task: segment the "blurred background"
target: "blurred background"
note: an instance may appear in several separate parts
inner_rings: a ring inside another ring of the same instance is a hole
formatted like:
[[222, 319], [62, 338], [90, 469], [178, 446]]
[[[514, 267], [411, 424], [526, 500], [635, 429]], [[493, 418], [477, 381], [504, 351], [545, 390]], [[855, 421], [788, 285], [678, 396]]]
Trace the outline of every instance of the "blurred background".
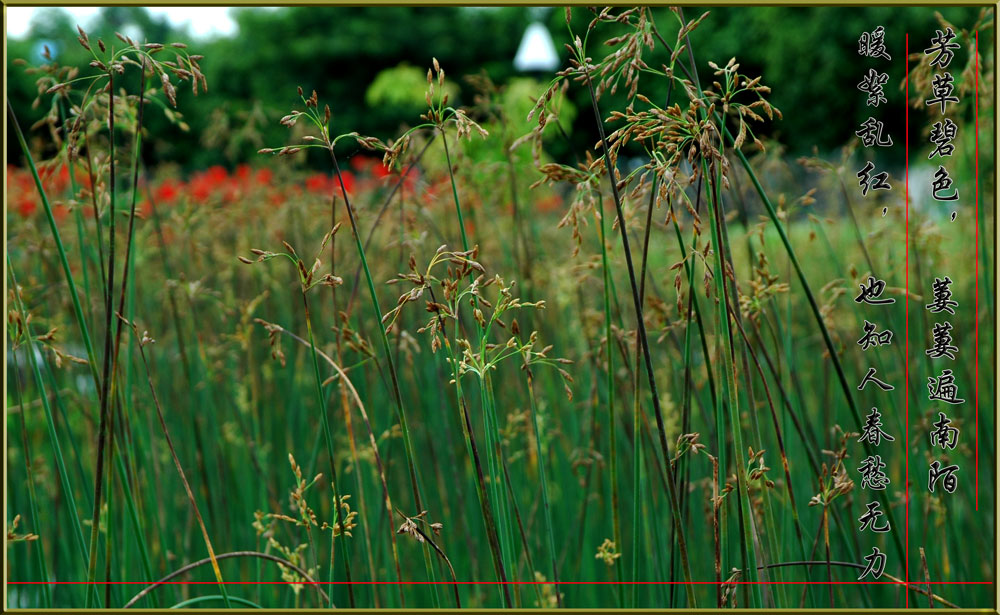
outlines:
[[[287, 132], [277, 121], [297, 102], [296, 86], [317, 90], [321, 99], [330, 102], [339, 132], [357, 131], [384, 139], [396, 136], [424, 110], [424, 73], [435, 56], [446, 70], [454, 89], [452, 104], [472, 106], [474, 93], [466, 77], [485, 73], [498, 86], [519, 82], [518, 92], [525, 99], [541, 92], [554, 71], [566, 67], [568, 41], [563, 9], [535, 7], [299, 7], [265, 8], [183, 7], [23, 8], [7, 8], [7, 89], [16, 113], [29, 126], [46, 114], [46, 109], [31, 107], [37, 93], [35, 77], [10, 63], [18, 57], [40, 65], [46, 45], [60, 65], [86, 66], [89, 57], [76, 41], [76, 24], [111, 42], [115, 31], [152, 42], [196, 41], [210, 89], [205, 96], [180, 98], [186, 131], [165, 131], [167, 120], [155, 113], [149, 120], [150, 133], [161, 137], [144, 150], [149, 164], [169, 160], [189, 169], [219, 164], [231, 166], [254, 159], [261, 144], [282, 142]], [[761, 128], [761, 136], [779, 141], [791, 156], [830, 152], [849, 141], [870, 110], [859, 103], [857, 85], [866, 59], [857, 56], [858, 33], [885, 26], [887, 47], [891, 57], [887, 108], [901, 111], [880, 113], [890, 134], [902, 141], [903, 58], [906, 32], [917, 41], [929, 40], [938, 24], [930, 9], [874, 7], [851, 8], [737, 7], [710, 8], [710, 20], [691, 34], [703, 82], [711, 78], [710, 59], [722, 64], [735, 55], [745, 75], [761, 75], [765, 84], [779, 84], [770, 99], [784, 114], [784, 121]], [[551, 146], [549, 153], [557, 157], [593, 144], [597, 139], [589, 113], [564, 126], [571, 139]], [[945, 7], [940, 12], [951, 23], [972, 24], [979, 8]], [[891, 166], [902, 165], [903, 148], [879, 148]], [[574, 30], [583, 31], [591, 15], [583, 10], [574, 12]], [[606, 96], [605, 108], [622, 108], [624, 91]], [[666, 96], [666, 85], [646, 82], [649, 97]], [[655, 13], [658, 23], [675, 23], [666, 6]], [[580, 109], [586, 90], [571, 88], [571, 98]], [[527, 43], [527, 62], [515, 63], [521, 44]], [[17, 152], [16, 142], [7, 134], [8, 156]], [[914, 121], [914, 137], [925, 127]], [[667, 58], [650, 57], [651, 64]]]

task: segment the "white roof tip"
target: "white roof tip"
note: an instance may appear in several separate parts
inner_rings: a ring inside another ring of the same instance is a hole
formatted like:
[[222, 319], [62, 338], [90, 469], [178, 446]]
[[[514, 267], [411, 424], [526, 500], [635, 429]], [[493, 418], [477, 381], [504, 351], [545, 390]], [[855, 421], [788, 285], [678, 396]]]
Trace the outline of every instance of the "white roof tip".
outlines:
[[559, 59], [550, 34], [545, 26], [539, 22], [534, 22], [528, 26], [519, 45], [514, 61], [515, 68], [519, 71], [551, 71], [557, 68], [559, 64]]

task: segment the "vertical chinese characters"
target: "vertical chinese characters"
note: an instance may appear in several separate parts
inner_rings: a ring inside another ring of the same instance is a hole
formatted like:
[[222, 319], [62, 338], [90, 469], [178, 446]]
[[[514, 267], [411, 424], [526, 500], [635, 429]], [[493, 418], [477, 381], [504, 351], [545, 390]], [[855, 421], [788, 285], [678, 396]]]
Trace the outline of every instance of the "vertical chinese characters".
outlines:
[[[958, 358], [959, 348], [953, 341], [953, 325], [947, 317], [954, 314], [959, 304], [953, 297], [951, 276], [935, 276], [930, 288], [931, 301], [923, 307], [935, 319], [931, 324], [931, 341], [925, 352], [934, 370], [927, 378], [927, 399], [937, 407], [930, 414], [936, 416], [929, 434], [932, 456], [928, 469], [927, 488], [930, 493], [938, 493], [940, 489], [949, 494], [954, 493], [958, 487], [958, 464], [950, 463], [945, 454], [957, 446], [960, 433], [947, 413], [965, 402], [960, 395], [953, 369], [949, 366]], [[949, 25], [943, 30], [937, 30], [924, 54], [929, 60], [929, 66], [935, 72], [931, 80], [931, 96], [924, 101], [930, 115], [940, 117], [932, 124], [929, 134], [931, 149], [928, 158], [939, 163], [929, 186], [933, 201], [951, 204], [950, 222], [956, 221], [960, 191], [951, 177], [946, 164], [955, 151], [955, 141], [958, 135], [958, 126], [947, 114], [950, 106], [960, 102], [955, 92], [955, 81], [949, 67], [961, 45], [955, 42], [956, 34]]]
[[[862, 426], [858, 440], [864, 447], [867, 454], [857, 468], [860, 478], [860, 488], [864, 491], [884, 492], [891, 483], [881, 451], [886, 443], [894, 442], [895, 438], [884, 428], [883, 417], [878, 405], [873, 405]], [[873, 59], [881, 66], [868, 68], [857, 88], [867, 95], [866, 106], [874, 110], [886, 102], [885, 88], [889, 81], [889, 73], [880, 70], [891, 57], [886, 49], [884, 28], [880, 25], [870, 32], [863, 32], [859, 38], [858, 54]], [[893, 342], [893, 332], [880, 324], [878, 318], [864, 319], [861, 336], [856, 340], [861, 352], [868, 358]], [[873, 272], [859, 286], [859, 291], [854, 300], [876, 312], [895, 303], [895, 299], [886, 295], [886, 282]], [[892, 531], [891, 524], [881, 502], [874, 498], [863, 505], [863, 513], [857, 519], [859, 532], [881, 534]], [[870, 115], [855, 133], [864, 147], [873, 155], [875, 148], [892, 147], [893, 141], [881, 120]], [[860, 190], [863, 197], [880, 190], [891, 190], [888, 171], [879, 171], [870, 157], [857, 174]], [[876, 367], [869, 367], [856, 389], [874, 400], [894, 390], [894, 386], [880, 378]], [[874, 545], [870, 554], [864, 556], [864, 568], [858, 580], [870, 579], [877, 580], [883, 575], [887, 562], [887, 555]], [[887, 214], [887, 208], [883, 207], [882, 215]]]

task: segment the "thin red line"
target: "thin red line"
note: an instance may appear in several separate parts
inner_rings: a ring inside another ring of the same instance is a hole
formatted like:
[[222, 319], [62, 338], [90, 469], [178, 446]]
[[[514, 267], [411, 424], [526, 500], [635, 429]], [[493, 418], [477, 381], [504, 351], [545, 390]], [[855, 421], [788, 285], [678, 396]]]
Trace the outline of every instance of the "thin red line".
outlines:
[[979, 180], [978, 165], [979, 159], [978, 136], [978, 109], [979, 105], [978, 74], [979, 70], [978, 51], [978, 30], [975, 34], [975, 167], [975, 301], [975, 391], [975, 508], [978, 512], [979, 455], [979, 440], [978, 436], [979, 418], [979, 299], [979, 227], [978, 223], [979, 209]]
[[[905, 309], [905, 383], [904, 390], [905, 400], [905, 465], [906, 469], [905, 488], [905, 560], [904, 564], [906, 585], [909, 586], [909, 482], [909, 415], [909, 313], [908, 305], [909, 301], [909, 245], [908, 234], [909, 212], [908, 182], [909, 142], [909, 124], [908, 120], [909, 100], [908, 77], [908, 33], [906, 33], [905, 42], [904, 67], [905, 91], [905, 176], [904, 193], [905, 215]], [[908, 609], [909, 593], [907, 590], [905, 600]]]
[[[877, 584], [906, 585], [906, 581], [728, 581], [565, 581], [403, 581], [388, 580], [380, 581], [223, 581], [227, 585], [455, 585], [553, 585], [714, 585], [737, 584], [741, 585], [794, 584], [815, 584], [828, 585], [851, 584]], [[91, 582], [85, 581], [8, 581], [8, 584], [31, 585], [83, 585], [87, 584], [102, 585], [154, 585], [145, 581], [95, 581]], [[993, 581], [927, 581], [910, 584], [917, 585], [994, 585]], [[218, 585], [219, 581], [162, 581], [155, 585]]]

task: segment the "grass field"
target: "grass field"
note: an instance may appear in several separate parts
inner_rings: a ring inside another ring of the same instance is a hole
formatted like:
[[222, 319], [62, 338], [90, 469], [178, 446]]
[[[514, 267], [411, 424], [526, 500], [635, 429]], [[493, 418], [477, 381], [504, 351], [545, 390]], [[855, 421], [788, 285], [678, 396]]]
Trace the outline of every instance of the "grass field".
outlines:
[[[263, 148], [255, 164], [187, 171], [141, 165], [143, 114], [158, 113], [202, 87], [196, 49], [80, 39], [100, 64], [80, 82], [52, 64], [38, 73], [52, 122], [32, 130], [20, 119], [23, 151], [7, 152], [7, 448], [8, 607], [769, 607], [796, 608], [993, 607], [995, 586], [937, 583], [995, 581], [995, 260], [993, 51], [963, 69], [983, 93], [966, 92], [953, 117], [961, 126], [949, 169], [964, 198], [953, 207], [915, 198], [907, 211], [902, 169], [892, 171], [893, 190], [861, 196], [856, 175], [867, 153], [856, 142], [828, 156], [797, 160], [775, 143], [754, 143], [758, 125], [804, 109], [772, 109], [768, 89], [734, 64], [711, 64], [716, 83], [696, 83], [691, 67], [708, 65], [686, 37], [698, 15], [651, 27], [644, 10], [597, 13], [592, 31], [570, 33], [571, 65], [514, 110], [491, 83], [470, 108], [449, 107], [441, 65], [428, 67], [428, 112], [391, 143], [360, 135], [337, 123], [336, 104], [302, 83], [299, 106], [287, 111], [288, 141]], [[561, 139], [562, 87], [588, 89], [602, 141], [568, 162], [551, 158], [547, 146]], [[952, 278], [954, 360], [931, 357], [933, 280]], [[951, 368], [964, 404], [931, 403], [925, 381]], [[926, 488], [933, 459], [960, 465], [956, 492]], [[928, 437], [941, 410], [961, 429], [956, 449], [941, 451]], [[886, 463], [886, 489], [863, 488], [858, 464], [875, 453]], [[892, 305], [860, 305], [854, 299], [871, 275], [885, 281]], [[855, 584], [874, 546], [888, 557], [881, 584]], [[864, 445], [858, 437], [873, 406], [893, 441]], [[891, 531], [859, 531], [858, 519], [877, 500]], [[861, 350], [865, 320], [892, 331], [891, 343]], [[642, 85], [652, 79], [674, 79], [670, 101], [649, 101]], [[635, 94], [630, 108], [607, 109], [600, 94], [615, 87]], [[932, 170], [923, 142], [911, 152], [910, 174]], [[857, 387], [872, 366], [892, 391]], [[911, 98], [918, 106], [927, 66], [915, 65]], [[914, 109], [911, 121], [931, 125], [925, 110]], [[613, 24], [622, 37], [602, 45]], [[121, 96], [120, 74], [135, 88]]]

